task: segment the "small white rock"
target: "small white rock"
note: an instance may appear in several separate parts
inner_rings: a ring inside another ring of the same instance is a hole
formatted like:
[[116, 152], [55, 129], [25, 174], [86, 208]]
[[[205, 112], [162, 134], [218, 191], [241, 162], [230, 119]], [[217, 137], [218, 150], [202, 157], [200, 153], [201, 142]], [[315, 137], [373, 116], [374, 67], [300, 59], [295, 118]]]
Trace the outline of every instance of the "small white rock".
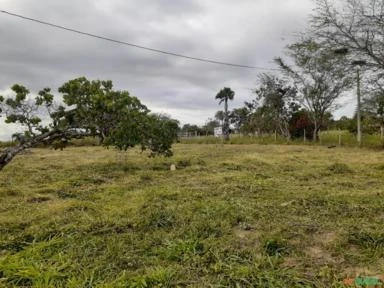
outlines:
[[172, 164], [170, 167], [171, 172], [172, 171], [175, 171], [176, 169], [176, 165]]

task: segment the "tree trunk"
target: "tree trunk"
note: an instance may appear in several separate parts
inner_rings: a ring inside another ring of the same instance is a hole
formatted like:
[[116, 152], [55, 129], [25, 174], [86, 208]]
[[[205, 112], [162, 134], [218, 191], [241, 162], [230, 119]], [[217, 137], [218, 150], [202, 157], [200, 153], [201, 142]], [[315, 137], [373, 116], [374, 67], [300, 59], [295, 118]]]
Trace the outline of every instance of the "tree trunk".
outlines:
[[0, 171], [9, 163], [13, 160], [13, 158], [21, 152], [25, 150], [36, 146], [42, 143], [46, 144], [50, 144], [56, 140], [64, 138], [68, 139], [71, 138], [78, 138], [86, 136], [90, 136], [81, 132], [73, 131], [69, 131], [53, 130], [48, 132], [34, 137], [26, 140], [23, 144], [20, 144], [14, 147], [10, 147], [0, 152]]
[[228, 102], [227, 98], [225, 98], [224, 103], [224, 118], [223, 133], [223, 137], [225, 141], [229, 140], [229, 129], [228, 112]]
[[314, 121], [314, 125], [313, 136], [313, 142], [316, 142], [318, 138], [317, 135], [318, 137], [318, 128], [317, 121]]
[[279, 119], [278, 122], [279, 129], [282, 136], [284, 137], [289, 141], [291, 139], [291, 135], [289, 129], [289, 124], [285, 121], [281, 119]]
[[103, 135], [104, 134], [99, 134], [97, 137], [97, 145], [101, 146], [102, 145], [104, 144], [104, 139], [105, 139]]

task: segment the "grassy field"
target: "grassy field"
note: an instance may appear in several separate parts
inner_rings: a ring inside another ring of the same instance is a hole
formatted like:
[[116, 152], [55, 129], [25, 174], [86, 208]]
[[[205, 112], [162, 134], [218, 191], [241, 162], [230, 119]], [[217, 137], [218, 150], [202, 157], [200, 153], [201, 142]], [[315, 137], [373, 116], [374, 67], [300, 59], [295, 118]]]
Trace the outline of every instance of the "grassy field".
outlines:
[[[379, 276], [384, 274], [384, 152], [352, 148], [340, 148], [328, 149], [322, 146], [254, 145], [185, 145], [177, 144], [173, 158], [149, 158], [135, 150], [123, 153], [98, 147], [73, 147], [60, 151], [45, 149], [34, 149], [18, 157], [0, 173], [0, 287], [343, 287], [342, 279], [358, 276]], [[170, 164], [177, 165], [177, 171], [170, 171]]]

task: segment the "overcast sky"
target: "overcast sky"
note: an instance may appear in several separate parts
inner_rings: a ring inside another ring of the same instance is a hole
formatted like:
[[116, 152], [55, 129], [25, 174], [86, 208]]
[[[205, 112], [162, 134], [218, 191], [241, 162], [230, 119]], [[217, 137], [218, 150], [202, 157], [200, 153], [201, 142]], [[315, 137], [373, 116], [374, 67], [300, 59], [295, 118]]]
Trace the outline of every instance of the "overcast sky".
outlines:
[[[195, 57], [208, 58], [214, 60], [275, 69], [272, 59], [283, 54], [284, 47], [295, 40], [295, 35], [305, 30], [313, 5], [312, 0], [110, 0], [0, 0], [0, 9], [110, 38]], [[8, 95], [10, 86], [15, 83], [23, 84], [34, 93], [44, 87], [50, 87], [54, 90], [66, 81], [81, 76], [91, 79], [112, 79], [116, 89], [127, 90], [142, 101], [151, 111], [166, 113], [184, 123], [202, 124], [220, 108], [214, 97], [222, 87], [231, 87], [235, 92], [235, 100], [229, 104], [231, 108], [242, 106], [244, 101], [250, 101], [253, 97], [250, 91], [254, 87], [258, 73], [268, 71], [236, 68], [198, 62], [155, 53], [83, 36], [30, 22], [0, 13], [0, 94]], [[9, 129], [0, 123], [0, 140], [9, 134]], [[348, 107], [335, 114], [344, 114]]]

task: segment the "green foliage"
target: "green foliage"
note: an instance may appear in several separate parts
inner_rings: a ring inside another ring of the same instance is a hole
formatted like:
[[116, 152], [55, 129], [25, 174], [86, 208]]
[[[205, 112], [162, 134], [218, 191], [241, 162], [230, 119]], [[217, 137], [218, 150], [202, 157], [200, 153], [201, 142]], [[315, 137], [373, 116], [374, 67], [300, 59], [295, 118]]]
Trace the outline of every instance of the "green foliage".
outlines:
[[[329, 131], [324, 131], [320, 133], [321, 144], [326, 145], [339, 145], [339, 141], [341, 141], [341, 146], [359, 147], [359, 145], [355, 134], [345, 130], [331, 130]], [[361, 146], [364, 147], [376, 149], [380, 149], [384, 148], [384, 138], [377, 134], [368, 135], [363, 133], [362, 137], [362, 141]], [[353, 125], [354, 128], [357, 125]], [[355, 123], [355, 121], [352, 122]]]
[[17, 123], [27, 127], [27, 131], [25, 132], [25, 136], [31, 137], [35, 134], [36, 130], [42, 129], [39, 125], [41, 121], [40, 117], [38, 116], [41, 104], [36, 106], [31, 105], [30, 101], [27, 97], [30, 92], [28, 89], [21, 85], [16, 84], [11, 87], [11, 90], [15, 93], [14, 97], [9, 97], [7, 98], [1, 97], [0, 106], [0, 113], [4, 113], [6, 117], [5, 119], [5, 123]]
[[298, 92], [297, 99], [308, 111], [314, 126], [313, 139], [317, 141], [318, 131], [324, 124], [326, 112], [330, 112], [337, 107], [335, 101], [346, 91], [351, 88], [353, 78], [347, 73], [345, 64], [342, 57], [320, 46], [315, 40], [309, 38], [299, 42], [288, 46], [288, 54], [295, 64], [292, 67], [285, 63], [282, 58], [276, 58], [275, 61], [280, 67], [288, 78], [292, 80]]
[[167, 117], [160, 115], [148, 114], [149, 110], [137, 98], [132, 96], [126, 91], [117, 91], [113, 90], [112, 81], [90, 81], [83, 77], [69, 81], [59, 88], [59, 92], [63, 93], [64, 103], [69, 106], [76, 105], [76, 109], [69, 119], [67, 116], [68, 123], [73, 127], [85, 129], [91, 132], [92, 135], [100, 137], [103, 144], [107, 146], [115, 146], [121, 150], [125, 150], [140, 144], [143, 150], [149, 149], [153, 155], [159, 154], [167, 156], [171, 155], [171, 146], [177, 137], [178, 122]]
[[334, 121], [333, 125], [333, 129], [337, 130], [341, 130], [344, 131], [348, 130], [351, 132], [355, 132], [357, 130], [353, 131], [352, 131], [352, 127], [354, 127], [356, 126], [356, 122], [346, 116], [342, 116], [339, 120]]
[[192, 161], [189, 159], [181, 159], [177, 161], [176, 166], [177, 167], [184, 168], [188, 167], [192, 165]]
[[240, 132], [244, 131], [244, 127], [248, 122], [250, 115], [250, 111], [247, 107], [243, 107], [241, 108], [237, 108], [232, 110], [229, 115], [229, 119], [230, 123], [234, 125], [235, 131]]
[[0, 141], [0, 148], [2, 148], [11, 147], [15, 145], [16, 144], [10, 141]]
[[130, 282], [128, 286], [126, 287], [135, 288], [148, 288], [152, 287], [156, 288], [167, 287], [172, 287], [172, 281], [174, 277], [174, 272], [171, 271], [163, 268], [159, 268], [148, 272], [148, 273], [142, 276], [135, 277], [134, 279], [128, 281]]
[[275, 238], [271, 238], [273, 239], [268, 239], [264, 241], [263, 247], [265, 251], [266, 254], [270, 256], [279, 256], [288, 254], [289, 250], [289, 248], [287, 242], [281, 239]]
[[[83, 77], [67, 81], [58, 89], [63, 95], [64, 106], [54, 105], [54, 97], [49, 88], [45, 88], [38, 93], [34, 102], [28, 97], [29, 90], [22, 86], [17, 84], [11, 87], [16, 96], [0, 99], [1, 113], [6, 115], [5, 123], [17, 123], [27, 127], [23, 136], [15, 135], [20, 144], [26, 144], [20, 149], [12, 150], [11, 154], [0, 155], [0, 170], [11, 161], [16, 154], [28, 147], [44, 144], [52, 144], [55, 149], [63, 149], [69, 144], [71, 139], [89, 136], [99, 138], [101, 143], [107, 146], [114, 146], [121, 150], [126, 150], [140, 144], [142, 150], [150, 150], [151, 156], [158, 155], [172, 156], [171, 146], [173, 142], [177, 140], [178, 122], [164, 115], [149, 114], [149, 110], [137, 98], [132, 96], [126, 91], [119, 91], [113, 90], [112, 81], [89, 80]], [[52, 119], [48, 126], [43, 126], [41, 118], [43, 108]]]
[[231, 89], [231, 88], [226, 87], [222, 89], [217, 93], [215, 99], [220, 100], [219, 103], [219, 105], [224, 102], [227, 102], [229, 100], [233, 100], [234, 98], [235, 93]]
[[379, 248], [383, 248], [384, 246], [384, 234], [376, 231], [372, 233], [373, 232], [370, 233], [365, 231], [362, 231], [358, 232], [353, 232], [348, 235], [348, 239], [349, 243], [360, 246], [364, 248], [372, 248], [374, 249]]
[[[67, 82], [57, 90], [63, 94], [64, 103], [70, 107], [74, 105], [76, 106], [73, 116], [67, 120], [72, 127], [87, 129], [93, 134], [99, 136], [103, 139], [107, 138], [110, 134], [119, 133], [125, 128], [131, 129], [136, 127], [135, 121], [142, 122], [142, 118], [148, 113], [148, 109], [135, 97], [130, 96], [127, 91], [113, 91], [112, 81], [103, 81], [97, 80], [89, 81], [84, 76]], [[126, 139], [126, 145], [119, 141], [118, 147], [122, 149], [126, 149], [134, 145], [139, 141], [137, 132], [133, 131], [132, 136]]]
[[[361, 117], [362, 123], [363, 133], [371, 133], [369, 134], [377, 133], [380, 129], [384, 129], [384, 92], [381, 87], [379, 90], [374, 90], [369, 93], [368, 97], [364, 98], [362, 102], [361, 113]], [[356, 114], [354, 118], [356, 119]]]
[[215, 128], [220, 126], [221, 124], [219, 120], [213, 119], [208, 119], [206, 123], [202, 126], [202, 135], [208, 136], [209, 135], [214, 135], [214, 130]]
[[[8, 283], [20, 287], [26, 286], [43, 287], [55, 286], [59, 283], [67, 278], [65, 273], [70, 265], [61, 255], [57, 253], [58, 249], [62, 245], [62, 241], [58, 238], [47, 241], [47, 242], [33, 243], [28, 247], [18, 254], [13, 255], [3, 258], [0, 264], [0, 276], [6, 278]], [[46, 262], [44, 266], [38, 264]]]
[[257, 98], [254, 106], [260, 105], [253, 116], [258, 120], [253, 122], [257, 125], [257, 130], [272, 133], [278, 130], [280, 134], [289, 139], [290, 138], [289, 121], [293, 114], [298, 110], [299, 106], [295, 100], [296, 92], [295, 88], [290, 86], [284, 81], [270, 74], [263, 74], [259, 75], [260, 86], [254, 90]]
[[152, 114], [148, 116], [144, 132], [144, 140], [142, 143], [142, 149], [150, 148], [152, 156], [159, 155], [172, 156], [172, 152], [170, 149], [173, 142], [175, 142], [178, 136], [177, 134], [178, 128], [178, 121], [163, 115]]

